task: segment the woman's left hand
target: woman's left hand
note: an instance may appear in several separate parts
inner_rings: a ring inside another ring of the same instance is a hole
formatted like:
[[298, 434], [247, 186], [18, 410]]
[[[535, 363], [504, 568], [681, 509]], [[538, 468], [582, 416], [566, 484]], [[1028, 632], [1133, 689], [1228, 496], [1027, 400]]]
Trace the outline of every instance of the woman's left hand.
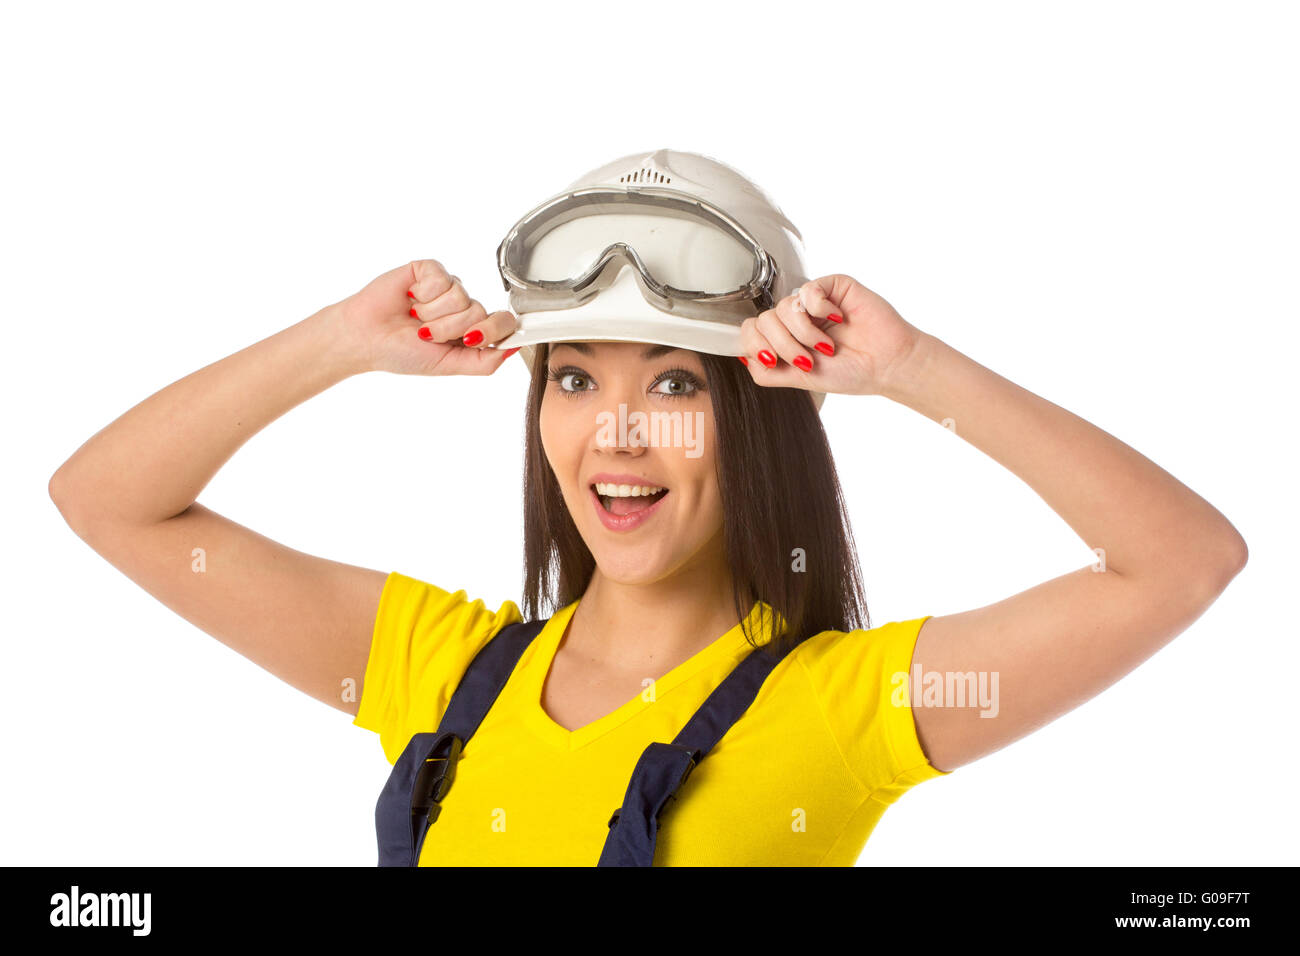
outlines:
[[775, 307], [745, 321], [742, 326], [742, 357], [754, 381], [759, 385], [849, 394], [880, 394], [912, 353], [923, 333], [903, 319], [886, 300], [847, 275], [834, 274], [811, 280], [776, 303]]

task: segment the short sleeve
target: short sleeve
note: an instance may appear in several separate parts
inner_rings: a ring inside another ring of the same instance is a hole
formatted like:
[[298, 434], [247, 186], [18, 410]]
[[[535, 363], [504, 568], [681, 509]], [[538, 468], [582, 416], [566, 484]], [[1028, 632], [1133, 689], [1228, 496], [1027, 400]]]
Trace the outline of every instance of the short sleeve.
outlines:
[[503, 628], [522, 619], [518, 607], [508, 600], [494, 613], [479, 599], [469, 601], [464, 590], [450, 593], [434, 585], [392, 571], [387, 578], [379, 602], [358, 710], [353, 725], [378, 733], [388, 762], [395, 762], [414, 733], [436, 730], [454, 691], [475, 655]]
[[870, 630], [826, 631], [804, 642], [797, 657], [807, 671], [831, 734], [858, 782], [877, 800], [890, 804], [917, 783], [950, 773], [931, 766], [919, 742], [908, 695], [908, 679], [914, 647], [926, 617], [885, 624]]

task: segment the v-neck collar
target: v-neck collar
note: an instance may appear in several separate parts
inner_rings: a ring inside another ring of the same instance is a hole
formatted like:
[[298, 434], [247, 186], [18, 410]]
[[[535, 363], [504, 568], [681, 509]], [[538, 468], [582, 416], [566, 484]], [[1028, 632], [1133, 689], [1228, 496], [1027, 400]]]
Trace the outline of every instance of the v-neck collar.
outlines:
[[[545, 710], [542, 703], [542, 692], [563, 636], [580, 601], [574, 602], [553, 614], [526, 652], [526, 658], [519, 663], [529, 671], [529, 679], [523, 689], [525, 718], [543, 740], [560, 750], [573, 751], [583, 747], [639, 714], [652, 703], [640, 693], [610, 713], [573, 731], [560, 726]], [[723, 635], [655, 681], [655, 697], [660, 698], [704, 668], [729, 655], [740, 656], [741, 649], [752, 650], [739, 622]], [[761, 647], [769, 635], [761, 626], [761, 602], [756, 602], [746, 622]]]

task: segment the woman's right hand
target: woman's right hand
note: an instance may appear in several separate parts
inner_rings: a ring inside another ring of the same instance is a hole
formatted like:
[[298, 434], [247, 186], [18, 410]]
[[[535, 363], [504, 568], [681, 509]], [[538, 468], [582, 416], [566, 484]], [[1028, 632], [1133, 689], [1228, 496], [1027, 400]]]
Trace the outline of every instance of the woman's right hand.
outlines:
[[[332, 306], [337, 334], [365, 369], [420, 375], [487, 375], [495, 371], [517, 349], [503, 350], [488, 347], [514, 333], [518, 324], [515, 315], [506, 309], [488, 315], [481, 303], [469, 298], [458, 278], [450, 275], [439, 261], [428, 259], [411, 261], [376, 278], [361, 290]], [[474, 332], [482, 334], [471, 347], [465, 344], [463, 337]]]

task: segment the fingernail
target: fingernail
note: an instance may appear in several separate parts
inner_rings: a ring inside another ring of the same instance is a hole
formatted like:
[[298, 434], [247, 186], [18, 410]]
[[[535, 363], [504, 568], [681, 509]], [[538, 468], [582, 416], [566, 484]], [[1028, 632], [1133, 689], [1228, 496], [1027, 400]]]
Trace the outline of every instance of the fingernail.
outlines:
[[810, 372], [812, 368], [812, 362], [806, 357], [802, 356], [798, 356], [792, 362], [795, 366], [806, 372]]
[[741, 361], [747, 368], [748, 364], [746, 356], [738, 356], [739, 361]]
[[467, 333], [462, 340], [466, 346], [472, 346], [476, 345], [483, 340], [483, 333], [479, 330], [475, 329]]
[[415, 298], [412, 292], [408, 290], [407, 294], [409, 298], [413, 299]]
[[843, 319], [841, 315], [835, 314], [831, 314], [826, 317], [830, 320], [838, 323], [842, 323]]
[[519, 351], [521, 347], [515, 347], [504, 351], [505, 357], [509, 357]]
[[767, 350], [761, 350], [757, 355], [760, 361], [768, 368], [774, 367], [776, 363], [776, 357]]
[[419, 328], [417, 333], [420, 338], [427, 341], [432, 338], [432, 332], [426, 325]]
[[418, 314], [414, 308], [409, 309], [409, 315], [413, 318], [419, 318]]
[[818, 342], [814, 347], [819, 351], [826, 355], [830, 356], [834, 354], [834, 347], [832, 343], [828, 342]]

